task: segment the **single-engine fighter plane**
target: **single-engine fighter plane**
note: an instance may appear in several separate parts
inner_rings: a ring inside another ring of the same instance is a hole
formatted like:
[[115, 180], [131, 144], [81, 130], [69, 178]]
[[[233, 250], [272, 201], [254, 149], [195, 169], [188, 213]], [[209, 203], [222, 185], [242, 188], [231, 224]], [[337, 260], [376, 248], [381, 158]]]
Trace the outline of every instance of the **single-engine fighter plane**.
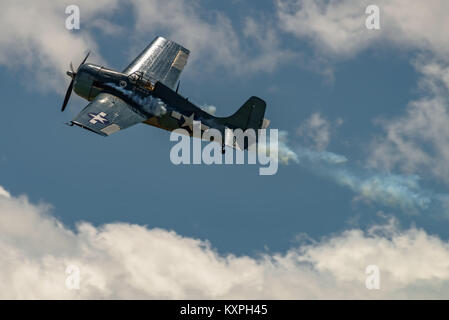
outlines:
[[[70, 62], [70, 69], [67, 73], [72, 79], [68, 88], [61, 111], [65, 110], [72, 91], [91, 102], [68, 124], [78, 126], [101, 135], [106, 136], [139, 123], [147, 124], [170, 131], [180, 128], [186, 129], [192, 137], [194, 123], [201, 123], [201, 133], [210, 128], [218, 129], [224, 138], [226, 128], [244, 130], [251, 128], [255, 130], [268, 127], [269, 120], [264, 119], [266, 103], [258, 97], [252, 97], [234, 114], [228, 117], [216, 117], [204, 111], [182, 96], [178, 94], [179, 84], [178, 80], [189, 56], [189, 50], [174, 42], [158, 36], [144, 50], [123, 72], [119, 72], [86, 62], [88, 53], [76, 71]], [[237, 146], [234, 141], [227, 142], [225, 137], [221, 143], [223, 152], [225, 144], [239, 149], [246, 149], [249, 145]]]

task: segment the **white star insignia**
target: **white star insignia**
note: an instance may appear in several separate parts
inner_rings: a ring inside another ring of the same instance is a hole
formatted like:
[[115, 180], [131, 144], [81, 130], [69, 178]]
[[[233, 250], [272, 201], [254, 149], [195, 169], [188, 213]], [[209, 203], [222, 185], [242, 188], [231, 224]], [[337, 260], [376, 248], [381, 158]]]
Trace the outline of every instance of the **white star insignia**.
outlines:
[[101, 112], [97, 114], [90, 113], [88, 114], [91, 118], [90, 123], [95, 124], [98, 122], [99, 122], [103, 124], [110, 122], [104, 117], [108, 114]]
[[184, 122], [181, 127], [185, 127], [187, 126], [192, 130], [193, 130], [194, 118], [194, 113], [192, 113], [190, 117], [187, 117], [184, 115], [183, 114]]

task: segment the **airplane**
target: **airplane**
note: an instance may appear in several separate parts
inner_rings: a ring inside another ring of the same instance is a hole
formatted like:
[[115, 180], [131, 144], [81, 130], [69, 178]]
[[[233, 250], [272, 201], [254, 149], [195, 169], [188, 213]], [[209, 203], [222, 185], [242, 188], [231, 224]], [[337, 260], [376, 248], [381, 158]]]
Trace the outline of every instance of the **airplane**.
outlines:
[[[267, 128], [270, 121], [264, 118], [266, 103], [261, 99], [254, 96], [248, 99], [237, 112], [228, 117], [216, 117], [203, 110], [178, 93], [180, 75], [191, 52], [176, 42], [157, 36], [130, 65], [120, 72], [86, 62], [90, 52], [85, 57], [75, 72], [71, 62], [70, 69], [66, 74], [72, 79], [66, 93], [61, 111], [65, 110], [71, 95], [72, 91], [90, 102], [74, 119], [67, 124], [71, 127], [75, 125], [103, 136], [107, 136], [136, 124], [142, 123], [170, 131], [180, 128], [186, 129], [192, 137], [194, 123], [200, 123], [201, 133], [211, 128], [218, 129], [224, 138], [226, 129], [252, 129], [256, 130]], [[221, 140], [223, 154], [226, 145], [242, 150], [249, 148], [247, 143], [241, 146], [225, 138]]]

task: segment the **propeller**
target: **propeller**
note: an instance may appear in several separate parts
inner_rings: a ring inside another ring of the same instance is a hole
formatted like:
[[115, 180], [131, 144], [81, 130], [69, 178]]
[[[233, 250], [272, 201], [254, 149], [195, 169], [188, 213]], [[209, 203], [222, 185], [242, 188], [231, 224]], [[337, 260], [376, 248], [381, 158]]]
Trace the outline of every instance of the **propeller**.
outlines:
[[82, 65], [86, 62], [88, 57], [90, 54], [90, 52], [89, 51], [79, 66], [76, 72], [74, 70], [72, 62], [70, 64], [70, 71], [67, 71], [67, 75], [71, 77], [72, 79], [67, 90], [64, 100], [61, 110], [62, 113], [65, 109], [69, 100], [73, 89], [74, 81], [75, 78], [78, 71]]

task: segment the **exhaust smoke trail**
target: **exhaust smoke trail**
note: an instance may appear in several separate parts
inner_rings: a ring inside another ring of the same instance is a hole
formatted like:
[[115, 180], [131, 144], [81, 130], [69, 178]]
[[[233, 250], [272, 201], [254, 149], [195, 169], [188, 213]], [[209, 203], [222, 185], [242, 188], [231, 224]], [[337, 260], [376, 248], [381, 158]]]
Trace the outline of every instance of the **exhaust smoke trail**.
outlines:
[[278, 146], [279, 162], [286, 164], [293, 162], [319, 175], [329, 179], [341, 186], [348, 188], [359, 196], [355, 199], [360, 199], [369, 202], [400, 209], [405, 212], [412, 214], [416, 214], [420, 211], [426, 210], [435, 205], [442, 207], [449, 196], [438, 195], [431, 191], [423, 188], [419, 185], [420, 179], [418, 175], [407, 175], [383, 173], [351, 166], [347, 158], [342, 155], [326, 151], [320, 151], [301, 146], [291, 147], [288, 142], [288, 133], [285, 131], [279, 131], [279, 142]]

